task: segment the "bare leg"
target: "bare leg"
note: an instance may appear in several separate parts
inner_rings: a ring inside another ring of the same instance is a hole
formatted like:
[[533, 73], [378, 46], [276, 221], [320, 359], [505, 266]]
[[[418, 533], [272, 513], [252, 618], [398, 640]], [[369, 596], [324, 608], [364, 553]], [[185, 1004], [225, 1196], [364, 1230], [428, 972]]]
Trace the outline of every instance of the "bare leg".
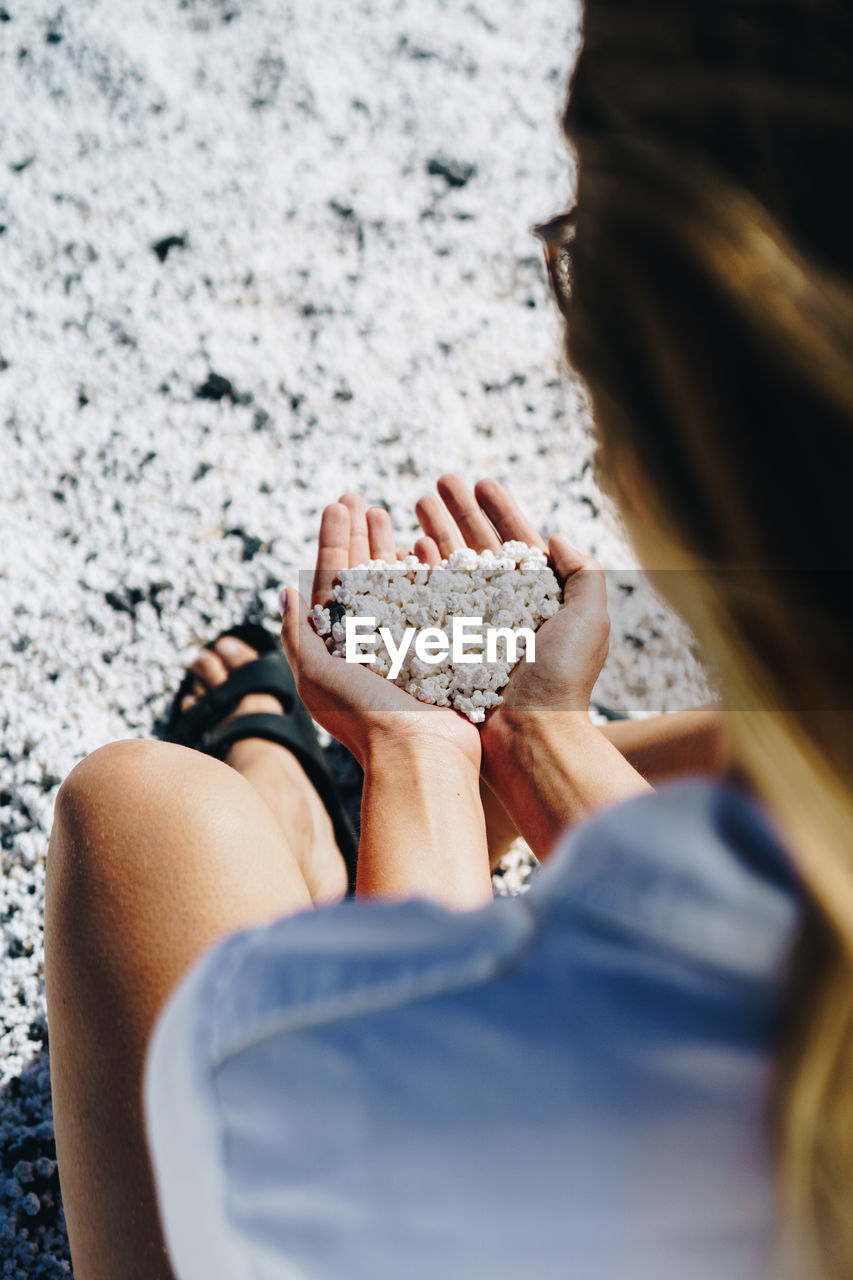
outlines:
[[486, 828], [490, 868], [494, 871], [520, 833], [498, 798], [481, 776], [480, 783], [480, 797], [483, 808]]
[[[291, 752], [263, 739], [244, 739], [232, 745], [226, 762], [245, 777], [259, 793], [283, 829], [289, 832], [311, 897], [316, 902], [336, 901], [345, 895], [347, 887], [346, 867], [335, 844], [331, 821], [319, 797]], [[196, 676], [196, 689], [184, 701], [184, 710], [207, 690], [225, 681], [232, 670], [256, 658], [257, 652], [236, 637], [222, 637], [211, 650], [203, 650], [191, 667]], [[265, 693], [245, 697], [233, 712], [233, 717], [264, 712], [280, 713], [281, 708], [276, 698]]]
[[[183, 748], [152, 742], [123, 742], [99, 750], [75, 769], [60, 791], [48, 862], [45, 954], [54, 1113], [61, 1183], [76, 1280], [168, 1280], [173, 1275], [163, 1245], [145, 1139], [141, 1089], [145, 1052], [158, 1011], [183, 974], [209, 946], [228, 933], [312, 906], [302, 867], [336, 868], [341, 858], [315, 812], [316, 795], [298, 765], [276, 768], [274, 753], [288, 754], [273, 744], [245, 744], [245, 765], [267, 799], [234, 768]], [[334, 897], [331, 879], [320, 892]]]
[[706, 707], [637, 720], [614, 721], [602, 727], [602, 732], [634, 767], [651, 783], [692, 775], [719, 776], [725, 771], [728, 755], [724, 715], [718, 708]]

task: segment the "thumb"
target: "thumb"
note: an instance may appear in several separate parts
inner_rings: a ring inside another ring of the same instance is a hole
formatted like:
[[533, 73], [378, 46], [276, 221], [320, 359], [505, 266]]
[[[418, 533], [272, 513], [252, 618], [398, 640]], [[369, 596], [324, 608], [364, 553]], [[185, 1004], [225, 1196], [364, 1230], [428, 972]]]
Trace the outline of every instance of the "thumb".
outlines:
[[310, 679], [316, 672], [318, 663], [329, 657], [324, 640], [315, 631], [309, 619], [307, 602], [295, 588], [284, 588], [280, 595], [282, 618], [281, 641], [289, 664], [295, 675]]
[[591, 556], [584, 555], [570, 544], [563, 535], [557, 534], [550, 538], [549, 551], [555, 572], [563, 585], [563, 602], [571, 600], [575, 606], [588, 610], [603, 611], [606, 615], [606, 586], [604, 572], [599, 562]]

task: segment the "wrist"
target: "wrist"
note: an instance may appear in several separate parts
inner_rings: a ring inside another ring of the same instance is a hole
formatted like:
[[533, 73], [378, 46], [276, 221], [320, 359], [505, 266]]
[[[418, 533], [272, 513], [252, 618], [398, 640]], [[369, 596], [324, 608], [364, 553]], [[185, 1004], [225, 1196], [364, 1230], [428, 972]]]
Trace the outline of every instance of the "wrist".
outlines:
[[514, 773], [521, 764], [529, 764], [540, 753], [551, 756], [571, 750], [596, 736], [600, 732], [592, 722], [587, 711], [575, 710], [555, 710], [539, 707], [516, 708], [501, 705], [487, 717], [481, 732], [482, 770], [487, 779], [498, 779], [505, 773]]
[[480, 754], [478, 741], [464, 748], [446, 736], [414, 727], [410, 729], [383, 729], [369, 734], [365, 737], [358, 760], [366, 774], [390, 769], [417, 772], [447, 771], [478, 780], [480, 769]]
[[479, 767], [461, 747], [437, 736], [408, 734], [391, 736], [385, 733], [364, 754], [365, 771], [357, 891], [358, 895], [400, 898], [412, 896], [431, 898], [455, 909], [475, 909], [492, 900], [485, 823], [479, 788]]

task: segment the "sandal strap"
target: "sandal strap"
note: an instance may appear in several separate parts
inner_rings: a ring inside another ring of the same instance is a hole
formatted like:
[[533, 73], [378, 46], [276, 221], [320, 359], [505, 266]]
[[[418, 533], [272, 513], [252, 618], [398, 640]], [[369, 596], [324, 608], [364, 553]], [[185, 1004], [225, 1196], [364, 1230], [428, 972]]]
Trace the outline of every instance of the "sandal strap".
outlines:
[[303, 716], [296, 714], [284, 715], [277, 713], [256, 713], [237, 717], [217, 727], [205, 736], [199, 748], [207, 754], [223, 759], [232, 745], [247, 738], [261, 738], [285, 747], [303, 763], [303, 758], [310, 758], [325, 769], [325, 762], [312, 720], [305, 711]]
[[209, 690], [188, 710], [180, 714], [171, 729], [171, 740], [182, 745], [196, 747], [219, 722], [231, 713], [245, 696], [255, 693], [267, 693], [278, 698], [286, 715], [299, 704], [293, 675], [283, 656], [276, 652], [270, 652], [233, 670], [225, 682]]

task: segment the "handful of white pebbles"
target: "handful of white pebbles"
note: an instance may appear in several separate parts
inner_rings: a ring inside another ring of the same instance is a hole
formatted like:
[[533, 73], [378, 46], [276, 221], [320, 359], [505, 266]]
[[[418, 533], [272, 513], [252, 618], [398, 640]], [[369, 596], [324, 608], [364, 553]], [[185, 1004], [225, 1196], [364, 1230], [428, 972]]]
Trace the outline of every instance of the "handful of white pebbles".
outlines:
[[482, 722], [488, 709], [502, 703], [501, 694], [516, 663], [529, 657], [536, 630], [560, 609], [562, 589], [543, 552], [520, 541], [507, 541], [498, 552], [457, 549], [432, 569], [412, 555], [392, 564], [377, 559], [339, 572], [331, 602], [313, 607], [310, 616], [331, 653], [351, 661], [371, 662], [372, 668], [423, 702], [454, 708], [474, 722]]

